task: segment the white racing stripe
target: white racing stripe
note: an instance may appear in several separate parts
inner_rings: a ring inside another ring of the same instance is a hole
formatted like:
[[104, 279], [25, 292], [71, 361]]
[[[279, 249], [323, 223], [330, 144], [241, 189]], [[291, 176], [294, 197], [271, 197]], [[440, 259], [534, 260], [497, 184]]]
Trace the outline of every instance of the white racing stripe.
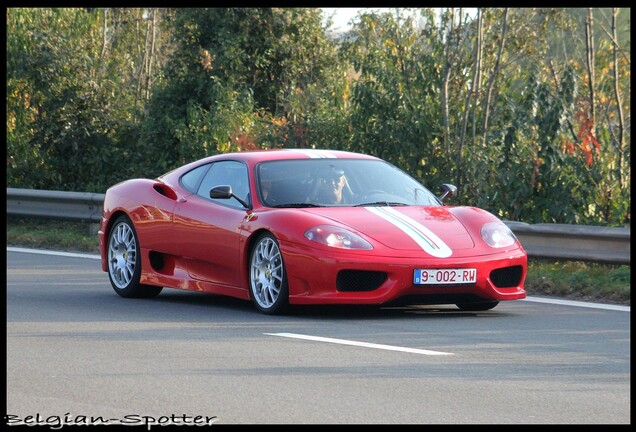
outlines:
[[290, 333], [264, 333], [265, 335], [269, 335], [283, 337], [307, 340], [322, 342], [332, 343], [362, 347], [405, 352], [418, 354], [439, 356], [440, 355], [453, 355], [453, 353], [435, 351], [420, 349], [395, 346], [363, 342], [314, 336]]
[[288, 150], [298, 151], [302, 153], [303, 153], [309, 157], [312, 158], [337, 158], [337, 156], [329, 151], [321, 150], [299, 149], [285, 149]]
[[401, 230], [417, 243], [424, 251], [437, 258], [446, 258], [452, 255], [452, 250], [437, 236], [427, 228], [415, 220], [391, 207], [364, 207], [369, 211], [382, 218]]

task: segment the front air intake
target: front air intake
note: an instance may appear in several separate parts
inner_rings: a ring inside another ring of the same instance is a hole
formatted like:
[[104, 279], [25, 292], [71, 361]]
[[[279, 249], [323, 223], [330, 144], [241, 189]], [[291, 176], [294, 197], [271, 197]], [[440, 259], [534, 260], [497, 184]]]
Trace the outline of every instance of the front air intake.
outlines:
[[336, 284], [337, 291], [348, 292], [356, 292], [373, 291], [382, 285], [387, 280], [387, 276], [386, 272], [358, 270], [343, 270], [338, 273]]
[[521, 282], [522, 273], [523, 271], [522, 266], [512, 266], [493, 270], [490, 274], [490, 278], [494, 285], [498, 288], [508, 288], [517, 287]]

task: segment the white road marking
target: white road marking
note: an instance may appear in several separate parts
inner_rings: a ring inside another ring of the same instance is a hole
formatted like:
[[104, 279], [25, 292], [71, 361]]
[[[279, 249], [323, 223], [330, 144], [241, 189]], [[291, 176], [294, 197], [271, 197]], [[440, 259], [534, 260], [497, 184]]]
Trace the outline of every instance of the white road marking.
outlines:
[[630, 312], [630, 306], [615, 305], [609, 304], [590, 303], [586, 302], [568, 300], [564, 300], [551, 298], [527, 297], [526, 299], [522, 299], [522, 301], [528, 301], [530, 302], [545, 303], [563, 305], [581, 307], [610, 310]]
[[453, 353], [435, 351], [420, 349], [395, 346], [363, 342], [314, 336], [291, 333], [263, 333], [268, 335], [291, 338], [309, 340], [321, 342], [333, 343], [347, 345], [356, 346], [379, 349], [429, 355], [453, 355]]
[[98, 260], [101, 259], [100, 255], [92, 254], [86, 254], [65, 252], [48, 250], [31, 249], [15, 247], [7, 247], [7, 251], [12, 252], [18, 252], [27, 253], [48, 255], [61, 256], [81, 258], [96, 259]]

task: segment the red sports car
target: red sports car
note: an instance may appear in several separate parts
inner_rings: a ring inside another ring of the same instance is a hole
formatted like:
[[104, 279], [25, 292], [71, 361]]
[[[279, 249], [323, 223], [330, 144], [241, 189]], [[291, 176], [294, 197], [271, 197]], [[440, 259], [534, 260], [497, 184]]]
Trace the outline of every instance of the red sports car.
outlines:
[[99, 234], [102, 269], [107, 272], [115, 292], [124, 297], [154, 297], [165, 287], [219, 294], [252, 301], [259, 310], [270, 315], [284, 312], [290, 304], [455, 304], [462, 310], [479, 311], [494, 308], [499, 301], [525, 298], [524, 282], [527, 268], [527, 254], [510, 229], [494, 215], [478, 208], [446, 205], [441, 200], [456, 193], [454, 185], [442, 185], [440, 198], [397, 167], [376, 157], [350, 152], [323, 150], [281, 149], [218, 154], [183, 166], [154, 179], [132, 179], [115, 185], [106, 192]]

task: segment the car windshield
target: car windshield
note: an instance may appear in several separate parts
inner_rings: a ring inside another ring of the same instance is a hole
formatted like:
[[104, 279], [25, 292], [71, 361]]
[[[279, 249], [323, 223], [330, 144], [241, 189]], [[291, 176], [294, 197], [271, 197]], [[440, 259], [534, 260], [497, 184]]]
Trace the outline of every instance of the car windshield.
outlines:
[[435, 195], [420, 183], [404, 172], [386, 161], [362, 159], [296, 159], [261, 162], [256, 168], [256, 181], [260, 202], [269, 207], [309, 207], [332, 206], [354, 206], [403, 205], [436, 206], [442, 205]]

